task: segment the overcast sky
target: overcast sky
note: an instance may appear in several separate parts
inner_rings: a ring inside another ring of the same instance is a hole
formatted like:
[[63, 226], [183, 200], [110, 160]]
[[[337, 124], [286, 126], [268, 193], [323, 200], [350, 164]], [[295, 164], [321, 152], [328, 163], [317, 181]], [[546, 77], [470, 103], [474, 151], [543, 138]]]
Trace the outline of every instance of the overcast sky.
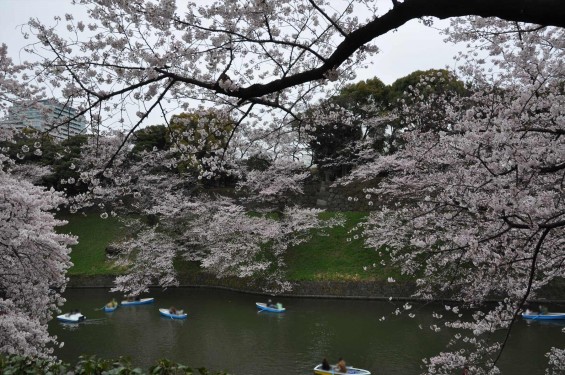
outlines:
[[[457, 47], [443, 42], [443, 37], [437, 30], [426, 27], [416, 21], [412, 21], [396, 31], [388, 34], [378, 39], [377, 43], [381, 51], [373, 61], [374, 63], [368, 71], [360, 72], [359, 79], [378, 77], [387, 84], [416, 70], [423, 70], [433, 68], [453, 67], [453, 57], [456, 53]], [[78, 16], [77, 12], [85, 15], [84, 7], [71, 5], [71, 0], [0, 0], [0, 43], [6, 43], [10, 54], [17, 62], [20, 50], [26, 43], [18, 27], [28, 21], [30, 17], [35, 17], [49, 24], [53, 24], [53, 16], [68, 13], [72, 13]], [[435, 26], [439, 28], [446, 26], [447, 22], [436, 22]], [[383, 0], [383, 6], [388, 6], [391, 0]]]

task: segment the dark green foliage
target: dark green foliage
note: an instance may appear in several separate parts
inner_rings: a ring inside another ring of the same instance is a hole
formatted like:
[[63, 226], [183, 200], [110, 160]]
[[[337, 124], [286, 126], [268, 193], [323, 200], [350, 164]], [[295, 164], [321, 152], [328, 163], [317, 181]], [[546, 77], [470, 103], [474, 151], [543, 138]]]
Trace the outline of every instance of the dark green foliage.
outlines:
[[344, 87], [337, 96], [332, 99], [336, 102], [335, 103], [349, 109], [355, 109], [361, 112], [363, 111], [362, 107], [371, 103], [383, 103], [386, 101], [389, 89], [380, 79], [374, 77], [374, 78], [352, 84]]
[[[467, 95], [469, 90], [460, 80], [447, 70], [430, 69], [425, 71], [416, 71], [397, 80], [392, 84], [387, 86], [377, 78], [361, 81], [344, 87], [339, 94], [327, 99], [319, 105], [318, 110], [337, 113], [337, 108], [346, 109], [349, 113], [346, 126], [344, 116], [335, 116], [332, 121], [324, 124], [317, 124], [311, 120], [309, 134], [315, 138], [310, 143], [313, 156], [313, 163], [317, 164], [322, 173], [337, 177], [346, 173], [358, 162], [357, 157], [361, 142], [371, 147], [380, 154], [392, 154], [401, 146], [399, 135], [403, 132], [417, 126], [426, 130], [438, 131], [445, 111], [445, 102], [456, 96]], [[384, 118], [390, 114], [402, 112], [403, 104], [408, 104], [424, 100], [428, 101], [427, 112], [421, 117], [425, 120], [415, 123], [402, 120], [405, 116], [380, 122], [376, 125], [367, 120], [379, 117]], [[304, 118], [310, 117], [309, 112]]]
[[179, 163], [179, 169], [196, 177], [203, 174], [207, 175], [200, 182], [205, 188], [216, 187], [234, 186], [236, 181], [234, 175], [229, 172], [229, 166], [224, 163], [222, 171], [211, 171], [216, 167], [209, 164], [209, 159], [222, 158], [223, 153], [227, 148], [236, 125], [231, 119], [213, 110], [201, 113], [182, 113], [171, 117], [169, 125], [169, 132], [170, 142], [178, 146], [185, 146], [183, 153], [184, 160]]
[[[87, 192], [87, 185], [83, 183], [79, 180], [80, 174], [76, 166], [79, 164], [81, 155], [81, 148], [88, 140], [88, 136], [84, 135], [78, 135], [64, 140], [58, 144], [54, 145], [51, 153], [44, 151], [43, 158], [41, 161], [42, 164], [51, 166], [53, 173], [43, 178], [42, 185], [48, 188], [52, 187], [58, 191], [65, 191], [69, 195], [74, 195]], [[70, 181], [74, 180], [74, 183], [68, 183]], [[63, 184], [64, 181], [68, 182]]]
[[266, 158], [256, 155], [254, 155], [245, 160], [245, 164], [249, 170], [265, 171], [266, 170], [271, 166], [272, 162]]
[[133, 367], [129, 359], [120, 356], [117, 360], [108, 359], [101, 359], [94, 356], [80, 356], [77, 364], [72, 370], [74, 374], [79, 375], [112, 374], [119, 375], [142, 374], [144, 373], [141, 369]]
[[344, 110], [348, 111], [347, 119], [343, 116], [327, 116], [335, 119], [321, 124], [314, 120], [309, 120], [310, 113], [306, 117], [311, 129], [308, 133], [313, 137], [309, 144], [312, 151], [313, 163], [317, 165], [324, 178], [330, 180], [347, 174], [357, 162], [359, 149], [358, 143], [366, 137], [363, 126], [365, 118], [375, 115], [367, 112], [366, 106], [374, 102], [380, 108], [386, 100], [387, 88], [378, 78], [374, 78], [344, 87], [339, 94], [330, 98], [323, 102], [316, 108], [317, 112], [327, 114], [338, 111]]
[[186, 366], [164, 359], [159, 360], [156, 365], [150, 367], [149, 372], [145, 372], [141, 369], [133, 366], [128, 358], [120, 357], [117, 359], [102, 359], [95, 356], [80, 356], [78, 361], [75, 366], [60, 362], [56, 362], [44, 359], [33, 358], [15, 355], [0, 355], [0, 373], [4, 375], [37, 375], [41, 374], [46, 375], [64, 375], [68, 374], [81, 375], [129, 375], [138, 374], [161, 375], [229, 375], [224, 372], [210, 372], [204, 368], [197, 369], [198, 373]]
[[143, 151], [161, 150], [165, 150], [169, 149], [171, 145], [169, 131], [164, 125], [152, 125], [139, 130], [134, 133], [132, 140], [134, 144], [132, 151], [134, 153], [139, 153]]
[[361, 130], [360, 126], [352, 126], [337, 122], [332, 122], [316, 126], [314, 130], [309, 133], [315, 137], [310, 143], [310, 147], [312, 151], [312, 162], [317, 165], [321, 173], [325, 175], [327, 180], [332, 180], [336, 177], [341, 177], [347, 174], [351, 169], [356, 159], [356, 150], [353, 144], [361, 138]]
[[58, 363], [43, 359], [37, 359], [16, 355], [8, 355], [6, 356], [0, 355], [0, 373], [4, 375], [45, 374], [51, 374], [55, 375], [62, 374], [66, 374], [68, 370], [68, 365]]
[[52, 188], [58, 191], [64, 191], [69, 195], [74, 195], [85, 192], [88, 187], [79, 180], [80, 174], [78, 167], [81, 155], [81, 148], [88, 140], [88, 135], [77, 135], [58, 142], [47, 134], [42, 134], [32, 129], [25, 129], [15, 136], [13, 142], [1, 142], [0, 147], [3, 153], [9, 156], [19, 164], [32, 164], [50, 167], [52, 172], [48, 175], [44, 176], [39, 183], [47, 188]]
[[[50, 135], [40, 133], [34, 129], [29, 129], [25, 128], [19, 133], [15, 134], [14, 138], [11, 142], [6, 141], [0, 142], [0, 146], [2, 153], [8, 156], [18, 164], [33, 163], [48, 164], [41, 161], [52, 158], [55, 152], [56, 144], [52, 137]], [[41, 150], [41, 155], [37, 154], [37, 150]]]
[[346, 108], [354, 114], [357, 122], [363, 130], [362, 139], [365, 140], [370, 139], [372, 147], [383, 154], [384, 149], [385, 127], [366, 127], [367, 119], [385, 114], [389, 109], [389, 98], [390, 86], [385, 85], [379, 78], [375, 77], [374, 78], [363, 81], [344, 87], [334, 99], [337, 104]]
[[203, 375], [228, 375], [227, 373], [223, 372], [214, 373], [210, 372], [205, 368], [198, 368], [196, 372], [189, 367], [174, 362], [167, 359], [162, 359], [158, 361], [157, 365], [150, 367], [149, 372], [150, 375], [194, 375], [198, 374]]
[[[423, 131], [430, 131], [435, 132], [446, 129], [446, 105], [454, 96], [467, 96], [469, 91], [463, 82], [447, 70], [430, 69], [426, 71], [417, 71], [399, 79], [391, 85], [388, 99], [392, 110], [396, 109], [401, 115], [390, 124], [390, 134], [387, 139], [391, 153], [395, 152], [402, 145], [398, 138], [399, 134], [404, 131], [417, 128]], [[423, 101], [427, 102], [423, 108], [413, 105]], [[415, 107], [416, 115], [409, 112]], [[404, 110], [403, 105], [410, 109], [408, 111]]]
[[451, 95], [464, 95], [467, 91], [465, 84], [448, 71], [444, 69], [429, 69], [431, 70], [422, 71], [418, 70], [404, 77], [398, 79], [389, 86], [387, 101], [393, 105], [399, 99], [406, 98], [405, 93], [409, 90], [410, 86], [415, 87], [421, 82], [422, 78], [429, 77], [434, 77], [432, 84], [423, 90], [423, 96], [428, 97], [433, 93], [437, 94], [441, 93]]

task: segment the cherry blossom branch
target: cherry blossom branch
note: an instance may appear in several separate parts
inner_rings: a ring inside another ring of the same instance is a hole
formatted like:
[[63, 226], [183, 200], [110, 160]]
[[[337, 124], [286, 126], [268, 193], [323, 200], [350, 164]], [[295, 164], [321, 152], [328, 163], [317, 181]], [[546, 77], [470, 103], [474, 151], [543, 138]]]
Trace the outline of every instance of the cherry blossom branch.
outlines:
[[344, 37], [347, 37], [347, 35], [339, 25], [324, 11], [316, 4], [314, 0], [309, 0], [310, 4], [317, 10], [321, 13], [324, 18], [337, 30], [338, 30], [340, 34]]
[[172, 79], [169, 83], [161, 93], [158, 98], [151, 106], [148, 110], [144, 112], [136, 124], [131, 128], [122, 142], [115, 151], [111, 157], [106, 164], [104, 170], [112, 166], [117, 156], [128, 142], [130, 137], [137, 128], [141, 125], [143, 121], [152, 111], [157, 105], [160, 105], [161, 100], [162, 100], [170, 88], [176, 83]]

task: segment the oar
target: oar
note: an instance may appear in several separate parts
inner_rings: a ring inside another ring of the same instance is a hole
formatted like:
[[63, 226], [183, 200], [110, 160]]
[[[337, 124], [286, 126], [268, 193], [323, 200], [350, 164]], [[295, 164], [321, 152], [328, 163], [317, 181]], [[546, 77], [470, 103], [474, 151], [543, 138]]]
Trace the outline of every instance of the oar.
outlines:
[[86, 319], [78, 323], [84, 324], [87, 324], [94, 323], [107, 320], [106, 318], [97, 318], [95, 319]]

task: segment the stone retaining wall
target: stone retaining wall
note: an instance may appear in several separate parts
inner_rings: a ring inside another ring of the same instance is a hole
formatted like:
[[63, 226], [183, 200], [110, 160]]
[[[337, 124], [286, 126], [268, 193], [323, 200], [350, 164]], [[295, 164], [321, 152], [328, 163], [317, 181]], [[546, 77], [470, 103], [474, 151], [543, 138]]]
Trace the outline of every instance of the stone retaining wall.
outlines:
[[[281, 296], [315, 298], [372, 299], [377, 300], [395, 299], [393, 300], [418, 300], [412, 296], [415, 290], [415, 284], [408, 282], [389, 283], [384, 281], [302, 281], [294, 282], [292, 291], [279, 294]], [[263, 295], [267, 294], [257, 286], [253, 286], [249, 281], [236, 278], [227, 278], [219, 279], [208, 273], [179, 277], [180, 287], [212, 287], [244, 293], [258, 294]], [[69, 281], [67, 288], [109, 288], [113, 287], [114, 276], [72, 276]], [[541, 301], [565, 303], [565, 279], [546, 288], [535, 301]]]
[[381, 204], [377, 197], [366, 194], [363, 190], [370, 186], [374, 186], [374, 183], [362, 183], [356, 182], [343, 186], [335, 186], [330, 182], [321, 182], [317, 180], [312, 180], [304, 185], [303, 190], [303, 194], [298, 194], [292, 197], [292, 201], [308, 207], [313, 207], [325, 209], [332, 211], [371, 211], [377, 209]]
[[[332, 182], [324, 182], [314, 178], [304, 184], [302, 194], [287, 194], [288, 201], [307, 207], [319, 208], [331, 211], [371, 211], [380, 207], [381, 203], [376, 196], [368, 196], [363, 190], [368, 187], [374, 186], [374, 182], [353, 182], [347, 185], [334, 186]], [[254, 207], [245, 201], [245, 196], [230, 188], [223, 188], [221, 189], [207, 189], [206, 192], [212, 195], [216, 193], [228, 196], [237, 199], [249, 208]]]

